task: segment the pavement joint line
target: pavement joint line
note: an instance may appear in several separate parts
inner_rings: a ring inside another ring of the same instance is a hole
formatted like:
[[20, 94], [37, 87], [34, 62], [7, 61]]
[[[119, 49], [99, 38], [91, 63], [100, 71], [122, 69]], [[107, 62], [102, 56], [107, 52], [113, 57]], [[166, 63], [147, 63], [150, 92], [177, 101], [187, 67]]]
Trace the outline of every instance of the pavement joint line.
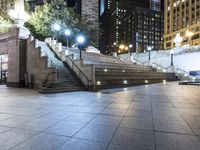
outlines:
[[131, 106], [131, 104], [129, 104], [128, 108], [127, 108], [125, 113], [124, 113], [122, 118], [121, 119], [121, 120], [116, 129], [110, 140], [108, 146], [107, 144], [106, 150], [108, 150], [109, 146], [110, 146], [111, 142], [115, 135], [121, 125], [122, 122], [124, 118], [126, 113]]
[[155, 150], [157, 150], [156, 138], [155, 131], [154, 118], [153, 113], [153, 109], [151, 96], [150, 97], [151, 112], [151, 116], [153, 128], [154, 142], [154, 144]]

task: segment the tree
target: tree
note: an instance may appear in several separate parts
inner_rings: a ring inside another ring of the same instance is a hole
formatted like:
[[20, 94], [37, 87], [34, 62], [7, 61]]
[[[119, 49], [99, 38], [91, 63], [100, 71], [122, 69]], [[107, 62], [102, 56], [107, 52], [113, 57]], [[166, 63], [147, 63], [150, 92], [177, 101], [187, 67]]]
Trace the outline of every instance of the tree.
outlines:
[[64, 29], [69, 28], [72, 32], [72, 34], [70, 42], [71, 44], [75, 41], [71, 39], [74, 39], [77, 34], [82, 33], [86, 35], [90, 44], [97, 46], [96, 42], [98, 38], [99, 31], [98, 30], [98, 25], [97, 25], [76, 13], [76, 11], [72, 8], [67, 7], [66, 3], [62, 0], [51, 0], [49, 3], [45, 2], [44, 5], [38, 6], [36, 7], [35, 12], [32, 13], [30, 19], [26, 25], [34, 36], [39, 39], [43, 39], [51, 36], [55, 36], [55, 31], [52, 30], [52, 25], [55, 23], [59, 23], [62, 28], [62, 29], [59, 33], [59, 40], [65, 43], [66, 39], [65, 41]]
[[9, 27], [12, 23], [12, 21], [7, 15], [2, 12], [0, 12], [0, 33], [7, 32], [8, 32], [9, 28]]

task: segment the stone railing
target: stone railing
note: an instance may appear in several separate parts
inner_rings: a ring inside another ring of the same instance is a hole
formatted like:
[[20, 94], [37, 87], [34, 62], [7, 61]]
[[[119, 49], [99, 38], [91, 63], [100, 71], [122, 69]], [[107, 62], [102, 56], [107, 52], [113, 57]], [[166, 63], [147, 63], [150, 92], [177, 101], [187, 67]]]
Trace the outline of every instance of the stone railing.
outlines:
[[56, 40], [52, 40], [51, 38], [47, 38], [45, 41], [51, 48], [56, 54], [63, 62], [67, 63], [67, 64], [70, 68], [78, 77], [84, 84], [86, 87], [87, 88], [93, 90], [95, 89], [95, 66], [93, 65], [85, 65], [83, 64], [83, 60], [78, 59], [74, 59], [74, 55], [73, 54], [69, 55], [68, 50], [63, 51], [62, 47], [62, 43], [57, 42]]

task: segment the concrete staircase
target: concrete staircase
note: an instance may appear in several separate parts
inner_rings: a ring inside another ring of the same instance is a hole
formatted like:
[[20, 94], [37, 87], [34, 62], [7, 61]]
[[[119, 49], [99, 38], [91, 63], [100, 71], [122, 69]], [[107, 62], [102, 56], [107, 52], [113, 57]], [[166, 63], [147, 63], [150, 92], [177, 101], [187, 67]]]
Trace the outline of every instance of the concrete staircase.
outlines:
[[56, 68], [57, 72], [57, 82], [43, 82], [41, 88], [40, 86], [39, 92], [45, 94], [56, 93], [74, 91], [80, 91], [85, 90], [85, 88], [81, 81], [78, 78], [68, 67], [67, 64], [66, 64], [59, 59], [56, 55], [45, 42], [38, 41], [39, 48], [40, 46], [43, 51], [41, 52], [46, 54], [51, 61]]
[[[101, 54], [95, 53], [88, 53], [84, 51], [82, 51], [82, 56], [83, 60], [81, 61], [81, 65], [84, 66], [93, 65], [94, 67], [95, 81], [95, 90], [107, 88], [122, 87], [145, 84], [157, 83], [169, 81], [174, 81], [178, 80], [174, 73], [172, 73], [160, 72], [147, 65], [142, 65], [134, 64], [130, 61], [126, 60], [126, 61], [110, 56], [106, 56]], [[74, 61], [80, 61], [79, 58], [79, 50], [77, 49], [69, 49], [68, 51], [68, 55], [73, 55], [74, 57]], [[63, 47], [63, 52], [61, 52], [61, 55], [64, 55], [65, 47]]]

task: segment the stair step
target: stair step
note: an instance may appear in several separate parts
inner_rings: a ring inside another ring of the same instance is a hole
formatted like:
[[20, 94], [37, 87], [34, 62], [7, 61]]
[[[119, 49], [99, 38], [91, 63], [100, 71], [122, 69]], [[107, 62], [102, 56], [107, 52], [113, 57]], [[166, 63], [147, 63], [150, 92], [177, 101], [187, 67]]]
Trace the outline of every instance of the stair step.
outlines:
[[67, 87], [59, 88], [61, 87], [49, 88], [41, 88], [38, 92], [42, 94], [47, 94], [56, 93], [65, 92], [80, 91], [85, 91], [86, 89], [82, 86], [78, 87]]

